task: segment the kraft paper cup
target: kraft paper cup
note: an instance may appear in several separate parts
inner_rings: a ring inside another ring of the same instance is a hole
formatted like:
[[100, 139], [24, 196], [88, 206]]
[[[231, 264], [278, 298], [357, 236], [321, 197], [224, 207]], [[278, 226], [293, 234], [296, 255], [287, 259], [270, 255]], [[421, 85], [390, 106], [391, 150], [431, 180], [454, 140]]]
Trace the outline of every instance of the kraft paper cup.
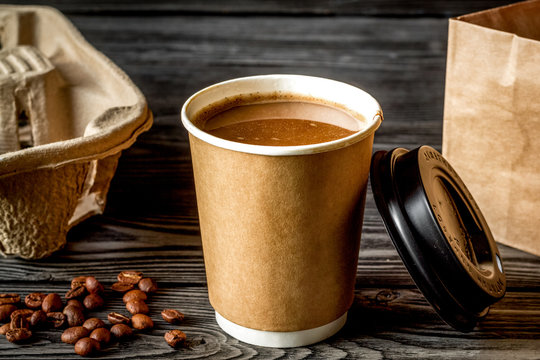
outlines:
[[[181, 111], [182, 123], [189, 132], [202, 240], [210, 302], [216, 312], [216, 320], [223, 330], [241, 341], [260, 346], [279, 347], [303, 346], [323, 340], [335, 334], [345, 323], [347, 311], [352, 304], [364, 207], [374, 132], [382, 120], [382, 111], [376, 100], [364, 91], [346, 84], [326, 79], [295, 75], [267, 75], [235, 79], [214, 85], [200, 91], [187, 100]], [[274, 94], [319, 99], [325, 102], [337, 104], [363, 116], [363, 129], [348, 137], [320, 144], [278, 147], [243, 144], [215, 137], [199, 129], [192, 121], [201, 110], [224, 99], [247, 94]]]

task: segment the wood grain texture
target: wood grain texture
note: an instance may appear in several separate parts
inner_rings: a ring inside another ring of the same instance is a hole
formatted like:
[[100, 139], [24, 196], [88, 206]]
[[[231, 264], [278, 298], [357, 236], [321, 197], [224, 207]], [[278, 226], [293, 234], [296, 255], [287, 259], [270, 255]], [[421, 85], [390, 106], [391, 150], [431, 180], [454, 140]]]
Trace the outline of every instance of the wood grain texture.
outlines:
[[[427, 16], [447, 17], [459, 15], [505, 5], [510, 2], [503, 0], [463, 0], [447, 1], [441, 0], [429, 1], [415, 0], [409, 1], [379, 0], [347, 0], [314, 0], [308, 1], [296, 0], [292, 1], [282, 0], [239, 0], [231, 1], [209, 0], [204, 1], [190, 0], [173, 1], [167, 0], [146, 1], [142, 0], [128, 1], [94, 0], [33, 0], [33, 4], [47, 5], [56, 7], [69, 14], [77, 13], [92, 14], [112, 13], [119, 16], [129, 13], [155, 14], [168, 13], [214, 14], [219, 15], [242, 14], [272, 14], [278, 16], [298, 16], [364, 15], [375, 16], [406, 16], [410, 17]], [[12, 0], [11, 3], [22, 4], [28, 4], [23, 0]]]
[[[355, 301], [349, 312], [348, 322], [344, 329], [328, 340], [311, 346], [292, 349], [271, 349], [247, 345], [223, 334], [214, 320], [214, 313], [207, 301], [207, 287], [173, 286], [163, 286], [148, 302], [156, 327], [151, 331], [137, 334], [133, 340], [123, 343], [112, 343], [98, 357], [107, 359], [126, 358], [202, 358], [210, 356], [214, 358], [285, 358], [297, 359], [308, 358], [326, 359], [331, 358], [410, 359], [430, 359], [436, 357], [455, 359], [495, 359], [503, 357], [511, 352], [514, 359], [533, 359], [537, 357], [540, 315], [537, 305], [540, 300], [540, 295], [536, 292], [511, 293], [493, 307], [490, 314], [475, 331], [467, 334], [456, 332], [443, 323], [416, 289], [387, 287], [379, 288], [357, 288]], [[0, 358], [11, 359], [16, 354], [18, 358], [31, 358], [37, 354], [42, 358], [80, 358], [72, 352], [72, 346], [60, 342], [61, 330], [41, 330], [28, 344], [20, 345], [9, 344], [4, 338], [0, 343]], [[181, 327], [189, 339], [187, 349], [173, 350], [162, 339], [166, 330]], [[119, 296], [107, 291], [107, 306], [88, 315], [105, 319], [107, 313], [112, 311], [127, 313]], [[158, 314], [165, 307], [177, 308], [186, 314], [186, 319], [181, 326], [173, 326], [163, 321]], [[70, 285], [66, 282], [62, 284], [34, 285], [32, 291], [54, 291], [62, 294]], [[26, 285], [12, 285], [8, 289], [23, 294], [28, 292]], [[0, 291], [6, 291], [2, 285]], [[112, 283], [108, 280], [107, 287]]]
[[[106, 212], [75, 227], [69, 232], [67, 246], [47, 259], [32, 262], [14, 258], [0, 259], [0, 292], [27, 293], [37, 291], [65, 293], [73, 276], [93, 274], [109, 288], [120, 270], [137, 269], [159, 281], [160, 289], [148, 304], [157, 327], [149, 333], [139, 333], [132, 342], [109, 345], [98, 357], [110, 359], [154, 359], [158, 358], [273, 359], [540, 359], [540, 258], [506, 246], [500, 246], [508, 281], [508, 293], [472, 333], [459, 333], [443, 323], [416, 288], [387, 235], [368, 189], [354, 303], [346, 327], [329, 340], [307, 347], [291, 349], [270, 349], [246, 345], [220, 331], [208, 300], [187, 134], [179, 123], [179, 106], [195, 91], [216, 82], [240, 76], [274, 73], [295, 73], [333, 78], [364, 88], [380, 101], [386, 117], [376, 136], [374, 150], [416, 147], [425, 143], [440, 149], [441, 144], [447, 28], [447, 17], [500, 5], [503, 1], [311, 1], [174, 1], [158, 0], [151, 2], [77, 1], [57, 0], [37, 3], [53, 5], [64, 11], [89, 41], [126, 71], [146, 96], [156, 118], [153, 128], [123, 153], [109, 193]], [[78, 359], [71, 346], [60, 342], [60, 330], [40, 331], [30, 343], [17, 346], [0, 337], [0, 359]], [[175, 351], [163, 342], [163, 332], [173, 327], [159, 318], [159, 312], [166, 307], [178, 308], [188, 316], [180, 328], [188, 335], [189, 347]], [[104, 319], [109, 311], [126, 312], [119, 297], [108, 291], [106, 308], [92, 314]]]
[[[446, 57], [447, 20], [427, 18], [407, 19], [380, 19], [361, 17], [290, 18], [286, 17], [252, 16], [165, 16], [127, 17], [101, 16], [84, 17], [78, 15], [70, 17], [90, 42], [121, 66], [143, 90], [155, 114], [177, 115], [180, 106], [193, 92], [213, 83], [241, 76], [275, 73], [294, 73], [326, 77], [350, 83], [367, 90], [381, 102], [387, 121], [407, 121], [440, 120], [442, 116], [444, 73]], [[174, 127], [178, 124], [173, 116], [171, 123], [164, 123]], [[159, 117], [156, 122], [161, 125]]]

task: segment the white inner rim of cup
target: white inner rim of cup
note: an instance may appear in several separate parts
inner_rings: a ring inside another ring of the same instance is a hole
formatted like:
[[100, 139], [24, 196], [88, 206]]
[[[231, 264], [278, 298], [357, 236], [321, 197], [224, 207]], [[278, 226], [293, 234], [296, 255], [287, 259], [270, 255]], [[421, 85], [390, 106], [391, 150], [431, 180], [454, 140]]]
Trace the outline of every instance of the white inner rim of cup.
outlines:
[[[345, 147], [355, 143], [371, 135], [379, 126], [382, 120], [382, 111], [377, 101], [365, 91], [350, 85], [329, 79], [299, 75], [261, 75], [234, 79], [212, 85], [192, 95], [184, 104], [181, 111], [181, 119], [184, 126], [192, 135], [206, 142], [219, 147], [231, 150], [255, 154], [277, 156], [304, 155], [323, 152]], [[289, 146], [266, 146], [241, 143], [227, 140], [211, 135], [194, 125], [190, 119], [203, 109], [212, 104], [218, 103], [227, 97], [233, 97], [258, 93], [263, 94], [281, 91], [285, 94], [296, 94], [302, 97], [309, 97], [335, 103], [364, 116], [366, 124], [361, 130], [349, 136], [332, 141], [307, 145]]]

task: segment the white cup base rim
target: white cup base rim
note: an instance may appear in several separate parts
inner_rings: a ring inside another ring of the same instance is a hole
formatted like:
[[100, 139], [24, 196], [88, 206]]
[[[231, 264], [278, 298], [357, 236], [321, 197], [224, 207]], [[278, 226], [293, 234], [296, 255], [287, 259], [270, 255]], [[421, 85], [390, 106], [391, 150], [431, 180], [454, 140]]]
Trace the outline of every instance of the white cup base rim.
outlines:
[[263, 331], [241, 326], [226, 319], [216, 311], [215, 314], [217, 323], [226, 333], [243, 342], [254, 345], [267, 347], [280, 348], [298, 347], [312, 344], [327, 339], [339, 331], [343, 327], [346, 322], [347, 316], [347, 312], [337, 319], [327, 324], [314, 328], [305, 330], [288, 332]]

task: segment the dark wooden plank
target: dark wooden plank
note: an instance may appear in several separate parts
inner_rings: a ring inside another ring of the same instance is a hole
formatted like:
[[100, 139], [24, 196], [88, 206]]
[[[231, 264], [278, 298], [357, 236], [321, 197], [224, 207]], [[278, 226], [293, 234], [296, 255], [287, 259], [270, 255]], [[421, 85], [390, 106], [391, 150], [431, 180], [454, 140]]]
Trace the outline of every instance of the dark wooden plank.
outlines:
[[[128, 13], [168, 13], [172, 12], [198, 14], [259, 14], [319, 16], [344, 15], [395, 16], [438, 16], [445, 17], [454, 16], [508, 4], [507, 0], [471, 0], [445, 1], [441, 0], [431, 1], [415, 0], [406, 2], [391, 0], [370, 0], [366, 1], [358, 0], [347, 1], [325, 0], [304, 1], [266, 0], [245, 0], [225, 1], [213, 0], [207, 1], [187, 0], [179, 1], [161, 0], [149, 2], [141, 0], [120, 2], [107, 0], [94, 1], [84, 0], [33, 0], [33, 4], [54, 6], [67, 13], [113, 13], [117, 15]], [[11, 3], [20, 4], [27, 4], [25, 0], [12, 0]]]
[[215, 82], [241, 76], [274, 73], [294, 73], [326, 77], [350, 83], [365, 89], [381, 102], [387, 121], [441, 120], [442, 116], [444, 75], [446, 55], [447, 19], [380, 19], [356, 17], [324, 18], [301, 18], [251, 17], [174, 16], [170, 17], [100, 17], [70, 16], [90, 42], [124, 69], [144, 92], [154, 113], [158, 115], [177, 115], [182, 102], [194, 92]]
[[[540, 296], [537, 292], [509, 293], [504, 300], [494, 306], [490, 313], [475, 331], [466, 334], [455, 331], [441, 321], [417, 290], [397, 288], [359, 288], [345, 328], [335, 336], [321, 343], [306, 347], [291, 349], [274, 349], [250, 346], [234, 339], [220, 331], [214, 319], [214, 313], [207, 299], [206, 287], [174, 286], [164, 286], [149, 301], [151, 314], [156, 326], [151, 332], [138, 334], [131, 342], [110, 345], [100, 354], [100, 358], [114, 359], [123, 358], [202, 358], [208, 356], [216, 358], [250, 358], [257, 355], [263, 358], [318, 358], [322, 359], [347, 357], [356, 358], [360, 357], [394, 359], [430, 359], [434, 356], [453, 359], [496, 359], [512, 353], [512, 359], [534, 359], [540, 350], [539, 329], [540, 315], [537, 305], [540, 301]], [[0, 338], [0, 358], [12, 359], [15, 353], [18, 359], [32, 359], [39, 353], [39, 358], [55, 358], [78, 359], [71, 346], [60, 342], [61, 330], [38, 330], [34, 339], [26, 345], [14, 345]], [[9, 290], [25, 295], [30, 291], [47, 291], [65, 292], [69, 286], [66, 282], [62, 284], [33, 285], [29, 291], [28, 284], [10, 285], [0, 284], [0, 293]], [[189, 339], [189, 348], [176, 351], [170, 348], [162, 338], [165, 331], [177, 327], [185, 331]], [[186, 313], [186, 321], [180, 326], [173, 326], [160, 319], [159, 312], [166, 307], [175, 307]], [[107, 292], [108, 300], [105, 308], [89, 314], [104, 319], [109, 311], [126, 312], [119, 296]], [[105, 282], [110, 285], [112, 278]]]

